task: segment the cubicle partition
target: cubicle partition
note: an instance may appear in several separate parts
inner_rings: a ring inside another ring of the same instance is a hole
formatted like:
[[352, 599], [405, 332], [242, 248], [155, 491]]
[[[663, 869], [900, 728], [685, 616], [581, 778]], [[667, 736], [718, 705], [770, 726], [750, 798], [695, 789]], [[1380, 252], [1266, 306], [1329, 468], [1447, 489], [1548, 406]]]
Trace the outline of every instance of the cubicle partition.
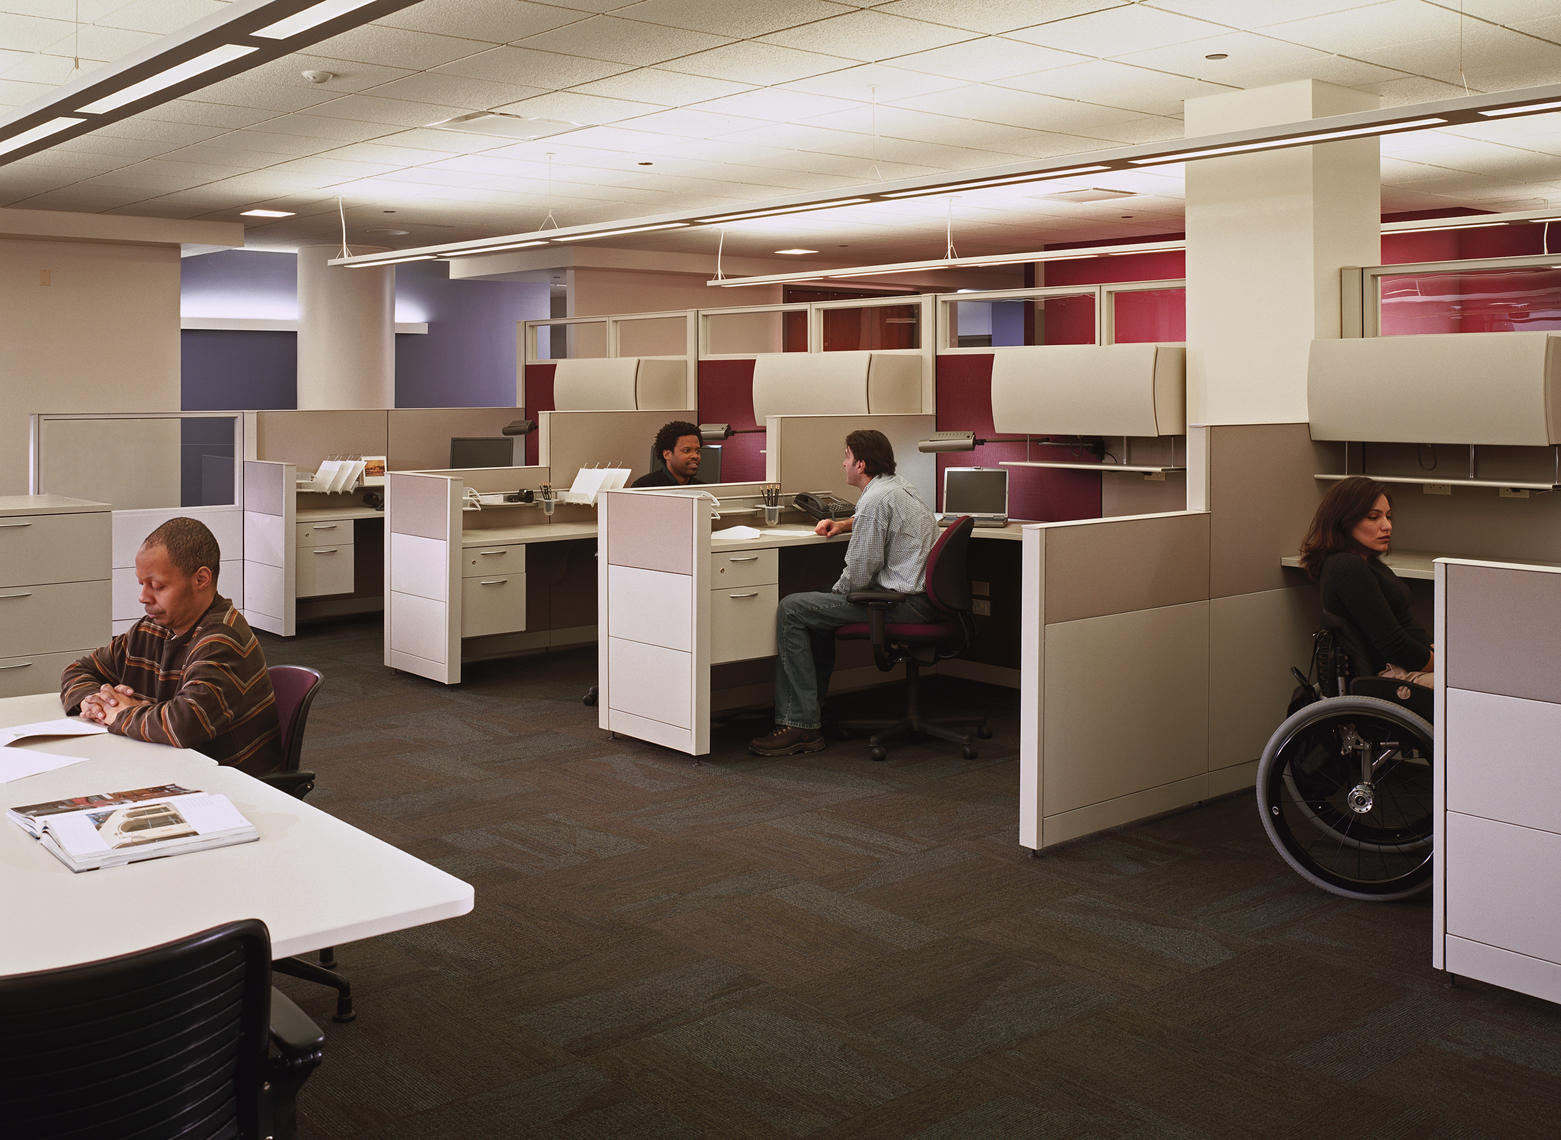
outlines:
[[918, 413], [890, 415], [775, 415], [766, 418], [766, 481], [784, 484], [788, 490], [827, 491], [855, 503], [861, 492], [847, 483], [843, 462], [846, 436], [854, 430], [874, 429], [884, 433], [894, 450], [898, 474], [911, 483], [929, 506], [935, 505], [937, 471], [935, 455], [918, 451], [917, 442], [932, 435], [936, 428], [935, 415]]
[[549, 411], [538, 414], [539, 465], [548, 468], [558, 490], [568, 490], [580, 469], [594, 467], [627, 467], [630, 482], [649, 472], [653, 442], [659, 429], [671, 420], [696, 421], [698, 411], [686, 408], [674, 410], [645, 410]]

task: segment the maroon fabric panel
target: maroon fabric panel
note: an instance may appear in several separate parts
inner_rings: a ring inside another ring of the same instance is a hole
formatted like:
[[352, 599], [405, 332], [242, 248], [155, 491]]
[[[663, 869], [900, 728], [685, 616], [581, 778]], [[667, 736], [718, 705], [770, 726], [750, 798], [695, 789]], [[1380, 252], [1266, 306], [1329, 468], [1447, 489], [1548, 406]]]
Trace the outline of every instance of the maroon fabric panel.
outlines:
[[[1047, 287], [1138, 281], [1181, 279], [1185, 277], [1185, 255], [1182, 250], [1167, 251], [1048, 262], [1044, 264], [1043, 285]], [[1144, 240], [1171, 240], [1182, 235], [1158, 235]], [[1067, 249], [1069, 245], [1049, 245], [1047, 249]]]
[[[741, 360], [705, 360], [698, 363], [698, 410], [700, 423], [728, 423], [735, 429], [750, 429], [762, 426], [755, 423], [752, 399], [754, 359]], [[765, 476], [765, 435], [759, 433], [735, 435], [723, 443], [722, 481], [727, 482], [762, 481]]]
[[[1466, 231], [1398, 232], [1383, 234], [1381, 241], [1381, 265], [1400, 264], [1414, 262], [1544, 254], [1544, 225], [1498, 225], [1470, 229]], [[1561, 248], [1561, 225], [1551, 227], [1551, 243]]]
[[[554, 383], [556, 365], [552, 363], [526, 364], [524, 379], [524, 410], [526, 418], [536, 421], [540, 412], [555, 410]], [[538, 464], [538, 434], [534, 433], [525, 438], [525, 463], [529, 466]]]
[[[1030, 521], [1062, 521], [1101, 517], [1101, 476], [1091, 472], [1032, 468], [1010, 468], [1009, 511], [1012, 519]], [[980, 439], [994, 434], [991, 401], [992, 356], [988, 354], [939, 355], [937, 359], [937, 430], [973, 430]], [[938, 509], [941, 509], [942, 470], [950, 466], [997, 466], [1001, 460], [1025, 460], [1027, 446], [1022, 442], [979, 445], [974, 451], [938, 454]], [[1076, 456], [1070, 447], [1032, 447], [1029, 458], [1068, 462], [1096, 462], [1096, 457], [1085, 451]]]

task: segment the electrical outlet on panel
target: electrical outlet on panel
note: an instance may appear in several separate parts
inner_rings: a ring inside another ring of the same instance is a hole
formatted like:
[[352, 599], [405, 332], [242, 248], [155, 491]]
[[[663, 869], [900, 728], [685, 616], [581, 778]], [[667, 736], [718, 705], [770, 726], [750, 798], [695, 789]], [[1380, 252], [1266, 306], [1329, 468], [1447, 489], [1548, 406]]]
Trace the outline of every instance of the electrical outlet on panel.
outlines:
[[1498, 489], [1498, 497], [1526, 499], [1530, 497], [1530, 490], [1526, 488], [1516, 488], [1502, 487]]
[[991, 616], [991, 603], [989, 599], [984, 600], [973, 600], [972, 605], [972, 610], [973, 614], [981, 616]]
[[1164, 482], [1166, 477], [1164, 472], [1153, 472], [1144, 475], [1144, 481], [1155, 481]]
[[39, 282], [40, 286], [51, 286], [52, 271], [48, 269], [42, 269], [39, 273]]
[[1428, 495], [1452, 495], [1451, 485], [1443, 483], [1425, 483], [1423, 486], [1423, 492]]
[[972, 581], [970, 583], [972, 594], [979, 597], [990, 597], [990, 583], [981, 581]]

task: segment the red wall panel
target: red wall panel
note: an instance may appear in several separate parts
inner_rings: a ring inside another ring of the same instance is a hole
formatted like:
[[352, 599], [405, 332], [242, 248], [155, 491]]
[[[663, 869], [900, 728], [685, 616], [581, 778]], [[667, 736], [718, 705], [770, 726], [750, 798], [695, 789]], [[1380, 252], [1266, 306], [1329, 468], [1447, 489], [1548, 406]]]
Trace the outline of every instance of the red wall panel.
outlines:
[[[699, 420], [703, 423], [729, 423], [735, 429], [749, 429], [758, 427], [754, 420], [752, 397], [754, 360], [705, 360], [698, 363], [698, 382]], [[722, 479], [726, 482], [762, 481], [765, 476], [764, 434], [735, 435], [724, 442]]]
[[[540, 412], [555, 410], [554, 387], [554, 376], [556, 368], [555, 363], [526, 364], [524, 375], [524, 409], [526, 418], [536, 421]], [[525, 461], [527, 465], [537, 465], [539, 443], [537, 433], [525, 437]]]

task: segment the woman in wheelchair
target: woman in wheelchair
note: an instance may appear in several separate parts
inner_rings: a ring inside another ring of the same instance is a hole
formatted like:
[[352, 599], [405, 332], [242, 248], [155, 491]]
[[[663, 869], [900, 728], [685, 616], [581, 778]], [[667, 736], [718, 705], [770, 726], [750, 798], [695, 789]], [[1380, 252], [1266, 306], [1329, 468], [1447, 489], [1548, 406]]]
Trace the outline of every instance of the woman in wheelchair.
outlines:
[[1392, 531], [1392, 499], [1385, 486], [1365, 477], [1353, 477], [1334, 484], [1319, 507], [1301, 547], [1301, 561], [1311, 579], [1319, 584], [1323, 611], [1347, 619], [1360, 633], [1370, 670], [1380, 676], [1430, 687], [1434, 684], [1434, 650], [1429, 633], [1410, 615], [1410, 589], [1380, 559], [1389, 550]]
[[1313, 641], [1317, 686], [1293, 669], [1301, 684], [1290, 715], [1270, 739], [1259, 764], [1256, 795], [1266, 832], [1287, 863], [1314, 884], [1347, 898], [1382, 901], [1402, 899], [1428, 888], [1432, 868], [1433, 822], [1431, 691], [1435, 662], [1430, 636], [1409, 612], [1410, 590], [1380, 559], [1390, 544], [1392, 500], [1384, 485], [1359, 476], [1335, 483], [1319, 507], [1301, 548], [1302, 563], [1322, 592], [1323, 626]]

